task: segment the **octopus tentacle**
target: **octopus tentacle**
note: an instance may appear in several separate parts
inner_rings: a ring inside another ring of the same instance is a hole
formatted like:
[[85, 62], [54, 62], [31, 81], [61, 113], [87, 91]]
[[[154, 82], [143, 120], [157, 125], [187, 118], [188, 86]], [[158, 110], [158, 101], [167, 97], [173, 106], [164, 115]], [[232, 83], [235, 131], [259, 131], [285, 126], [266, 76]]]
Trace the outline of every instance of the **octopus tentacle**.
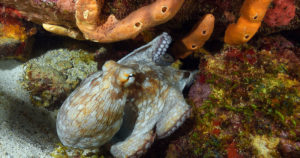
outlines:
[[146, 140], [143, 146], [133, 155], [129, 156], [131, 158], [139, 157], [143, 155], [143, 154], [147, 152], [147, 150], [151, 147], [151, 143], [152, 145], [156, 137], [156, 134], [152, 134], [152, 138], [151, 136], [150, 139]]
[[179, 128], [188, 117], [190, 117], [191, 111], [191, 109], [190, 109], [186, 111], [176, 123], [176, 124], [167, 131], [166, 132], [159, 135], [158, 138], [161, 139], [171, 135], [173, 133], [174, 133], [175, 130]]
[[[157, 122], [160, 118], [164, 106], [165, 100], [169, 95], [169, 89], [167, 85], [161, 84], [164, 83], [156, 79], [151, 79], [147, 80], [137, 80], [136, 84], [141, 85], [142, 91], [138, 91], [139, 88], [134, 89], [127, 98], [134, 101], [128, 103], [128, 104], [133, 103], [137, 107], [138, 115], [133, 129], [129, 136], [123, 141], [117, 143], [111, 147], [111, 153], [116, 157], [124, 157], [137, 156], [143, 154], [146, 150], [146, 149], [150, 147], [154, 139], [153, 137], [156, 135], [153, 131]], [[143, 77], [137, 74], [137, 78]], [[156, 97], [158, 99], [152, 99]], [[124, 130], [123, 128], [119, 130]]]
[[156, 125], [156, 131], [158, 138], [163, 138], [173, 133], [186, 119], [189, 115], [191, 108], [185, 101], [184, 98], [181, 93], [177, 89], [173, 88], [171, 88], [168, 93], [168, 94], [167, 98], [165, 102], [165, 106], [163, 110], [164, 115], [158, 121]]
[[156, 45], [156, 47], [153, 53], [152, 57], [152, 61], [156, 63], [157, 65], [164, 66], [170, 65], [174, 60], [172, 56], [171, 55], [166, 53], [169, 46], [172, 41], [171, 37], [166, 33], [163, 33], [162, 36]]
[[150, 63], [154, 63], [157, 65], [162, 66], [166, 66], [171, 64], [174, 60], [172, 56], [166, 53], [168, 47], [172, 40], [171, 36], [167, 33], [165, 32], [160, 35], [147, 44], [139, 48], [135, 49], [135, 50], [118, 61], [118, 63], [125, 64], [132, 62], [137, 62], [142, 61], [143, 63], [147, 62]]
[[185, 0], [157, 0], [151, 4], [143, 7], [129, 14], [128, 16], [121, 20], [116, 19], [115, 15], [110, 15], [105, 23], [101, 25], [99, 24], [100, 22], [99, 17], [104, 0], [77, 0], [75, 6], [75, 10], [76, 25], [81, 31], [84, 35], [86, 39], [88, 39], [99, 42], [113, 42], [133, 38], [137, 36], [141, 32], [146, 29], [166, 22], [175, 16], [175, 15], [181, 7], [184, 1]]
[[112, 146], [110, 150], [110, 151], [114, 157], [138, 157], [145, 153], [150, 147], [153, 142], [154, 142], [156, 134], [152, 131], [152, 130], [144, 134], [140, 134], [132, 136], [131, 136], [124, 141], [113, 145]]

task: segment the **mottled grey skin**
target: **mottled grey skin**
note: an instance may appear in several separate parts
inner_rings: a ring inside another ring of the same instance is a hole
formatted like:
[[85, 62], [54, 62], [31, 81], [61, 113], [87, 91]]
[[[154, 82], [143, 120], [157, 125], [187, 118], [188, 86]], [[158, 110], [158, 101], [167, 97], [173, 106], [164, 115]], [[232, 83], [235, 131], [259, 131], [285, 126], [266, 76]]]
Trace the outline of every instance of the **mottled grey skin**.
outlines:
[[[87, 148], [98, 147], [107, 142], [107, 138], [113, 137], [110, 142], [112, 145], [110, 151], [116, 157], [132, 157], [142, 155], [151, 145], [156, 137], [163, 138], [174, 132], [184, 121], [189, 116], [191, 108], [186, 102], [182, 94], [183, 88], [193, 80], [195, 72], [178, 70], [170, 66], [160, 66], [166, 65], [170, 62], [170, 58], [166, 57], [165, 50], [158, 51], [158, 47], [167, 48], [171, 38], [167, 33], [163, 33], [148, 44], [137, 49], [117, 62], [109, 61], [110, 65], [114, 65], [110, 69], [104, 68], [104, 73], [107, 77], [97, 75], [93, 75], [85, 80], [76, 91], [67, 100], [62, 107], [58, 115], [57, 126], [58, 134], [64, 145], [83, 148]], [[89, 114], [84, 116], [88, 118], [78, 118], [72, 115], [68, 116], [68, 111], [74, 111], [71, 113], [79, 113], [83, 111], [76, 106], [77, 102], [89, 109], [92, 104], [96, 113], [98, 122], [93, 118], [89, 118]], [[103, 123], [103, 120], [109, 120], [112, 118], [118, 118], [118, 123], [110, 122]], [[116, 113], [107, 113], [99, 114], [97, 113], [114, 109], [118, 109]], [[78, 126], [82, 131], [90, 133], [88, 135], [76, 133]], [[118, 75], [126, 79], [126, 82], [120, 82]], [[118, 90], [118, 95], [112, 93], [115, 86]], [[96, 126], [100, 128], [99, 132], [92, 133]], [[100, 87], [94, 88], [100, 86], [100, 82], [108, 87], [104, 89]], [[124, 68], [127, 75], [117, 74], [123, 71]], [[73, 129], [66, 132], [60, 129], [66, 129], [71, 128]], [[76, 128], [70, 127], [73, 121]], [[99, 85], [92, 84], [96, 81], [99, 81]], [[116, 98], [115, 96], [121, 97], [118, 100], [109, 98]], [[113, 131], [105, 130], [105, 126]], [[129, 85], [127, 79], [132, 79]], [[90, 141], [94, 146], [88, 145]], [[106, 90], [105, 94], [100, 90]], [[90, 98], [89, 95], [96, 95]], [[111, 82], [111, 86], [107, 85]], [[104, 95], [104, 99], [100, 97]], [[118, 124], [122, 121], [122, 125]], [[124, 116], [121, 119], [120, 115]], [[64, 142], [71, 142], [69, 144]], [[123, 76], [129, 76], [128, 78]]]

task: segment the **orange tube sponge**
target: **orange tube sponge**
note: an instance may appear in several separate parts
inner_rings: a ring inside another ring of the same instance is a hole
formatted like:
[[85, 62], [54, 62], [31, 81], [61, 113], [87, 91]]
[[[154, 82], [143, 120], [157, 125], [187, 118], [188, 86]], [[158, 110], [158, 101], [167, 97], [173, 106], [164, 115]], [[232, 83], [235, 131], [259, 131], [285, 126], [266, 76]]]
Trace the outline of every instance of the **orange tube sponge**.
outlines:
[[178, 58], [184, 58], [191, 54], [192, 54], [192, 52], [202, 47], [205, 43], [210, 37], [214, 29], [214, 25], [215, 17], [211, 14], [206, 14], [202, 19], [202, 20], [198, 22], [199, 23], [195, 25], [191, 32], [178, 43], [176, 43], [172, 52]]
[[259, 28], [262, 22], [254, 23], [248, 20], [243, 17], [238, 18], [238, 22], [234, 24], [230, 24], [226, 29], [224, 41], [229, 44], [234, 45], [245, 43], [249, 41], [255, 34]]
[[269, 6], [272, 1], [273, 0], [245, 0], [240, 11], [241, 17], [243, 17], [247, 19], [252, 22], [261, 22], [263, 19]]
[[258, 30], [269, 6], [272, 1], [273, 0], [245, 0], [241, 8], [240, 13], [241, 15], [237, 23], [233, 24], [230, 24], [227, 28], [225, 32], [224, 42], [228, 44], [235, 45], [245, 43], [249, 41], [255, 34]]
[[115, 15], [110, 15], [107, 20], [104, 24], [100, 25], [100, 17], [101, 8], [103, 5], [104, 0], [77, 0], [75, 7], [76, 13], [75, 11], [76, 25], [84, 35], [85, 38], [98, 42], [111, 42], [123, 40], [132, 38], [136, 37], [139, 33], [148, 28], [164, 23], [174, 17], [183, 4], [184, 0], [157, 0], [151, 4], [147, 6], [141, 8], [133, 12], [123, 19], [121, 20], [116, 19]]

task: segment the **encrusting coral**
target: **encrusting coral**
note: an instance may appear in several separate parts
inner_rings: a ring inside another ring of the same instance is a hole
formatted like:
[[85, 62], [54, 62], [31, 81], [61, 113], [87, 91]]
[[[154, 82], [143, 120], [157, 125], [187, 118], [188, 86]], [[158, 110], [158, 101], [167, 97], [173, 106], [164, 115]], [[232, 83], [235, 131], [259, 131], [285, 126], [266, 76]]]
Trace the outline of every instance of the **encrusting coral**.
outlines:
[[172, 53], [178, 58], [184, 58], [191, 54], [194, 51], [202, 47], [205, 43], [210, 37], [213, 32], [214, 28], [214, 23], [215, 19], [213, 15], [211, 14], [206, 14], [194, 27], [190, 33], [180, 41], [176, 42], [176, 43], [172, 48]]
[[254, 137], [253, 136], [251, 144], [255, 150], [256, 154], [258, 157], [267, 158], [271, 157], [276, 156], [276, 149], [279, 143], [279, 138], [276, 138], [268, 137], [265, 135], [262, 136], [258, 135]]
[[13, 8], [5, 7], [0, 4], [0, 59], [5, 59], [10, 58], [22, 60], [26, 60], [29, 56], [31, 51], [31, 47], [33, 43], [32, 39], [30, 37], [34, 34], [36, 33], [36, 29], [31, 25], [30, 25], [26, 22], [20, 20], [21, 16], [19, 12]]
[[58, 49], [49, 51], [45, 54], [39, 58], [30, 60], [24, 64], [24, 69], [23, 80], [21, 81], [21, 85], [30, 92], [30, 97], [33, 104], [37, 106], [47, 108], [52, 107], [56, 105], [60, 105], [65, 99], [76, 87], [80, 82], [90, 74], [97, 71], [97, 63], [93, 60], [93, 56], [82, 50], [76, 50]]
[[237, 22], [238, 23], [230, 24], [227, 28], [225, 33], [224, 42], [231, 45], [233, 45], [242, 44], [247, 42], [253, 37], [260, 27], [262, 21], [272, 0], [245, 0], [240, 11], [241, 16], [240, 17]]
[[257, 47], [249, 45], [244, 45], [240, 47], [225, 46], [221, 53], [213, 55], [205, 55], [201, 61], [199, 66], [200, 72], [195, 82], [190, 89], [189, 96], [193, 110], [193, 118], [190, 123], [193, 125], [184, 128], [189, 129], [184, 136], [180, 135], [178, 139], [172, 141], [169, 150], [177, 149], [176, 151], [177, 157], [227, 157], [231, 158], [244, 157], [300, 157], [299, 129], [300, 95], [300, 72], [298, 69], [300, 65], [300, 61], [294, 52], [299, 49], [282, 37], [275, 36], [271, 38], [267, 37], [261, 40], [257, 41]]
[[267, 25], [272, 27], [277, 26], [284, 26], [289, 24], [291, 20], [295, 17], [296, 11], [295, 0], [274, 0], [273, 3], [274, 7], [269, 9], [266, 14], [264, 21]]
[[14, 1], [8, 0], [0, 0], [0, 2], [3, 6], [5, 8], [13, 8], [19, 11], [19, 16], [29, 21], [39, 24], [47, 23], [51, 24], [56, 25], [68, 26], [68, 28], [73, 28], [76, 26], [75, 21], [74, 12], [75, 14], [75, 3], [71, 0], [12, 0]]

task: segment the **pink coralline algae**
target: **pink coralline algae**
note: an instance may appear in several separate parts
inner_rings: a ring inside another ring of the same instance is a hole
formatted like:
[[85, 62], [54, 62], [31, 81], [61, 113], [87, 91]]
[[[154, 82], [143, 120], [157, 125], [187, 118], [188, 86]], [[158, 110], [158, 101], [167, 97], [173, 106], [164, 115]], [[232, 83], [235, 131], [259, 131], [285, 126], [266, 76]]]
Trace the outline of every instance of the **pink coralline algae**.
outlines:
[[295, 13], [296, 9], [295, 4], [295, 0], [274, 0], [273, 3], [274, 7], [273, 8], [268, 10], [264, 19], [264, 21], [267, 25], [272, 27], [277, 26], [284, 26], [289, 24], [291, 20], [295, 17]]
[[191, 87], [188, 94], [189, 98], [190, 99], [191, 99], [196, 106], [199, 107], [202, 105], [203, 101], [207, 99], [211, 91], [209, 84], [205, 83], [205, 76], [203, 75], [199, 75], [196, 80], [194, 84]]
[[280, 53], [284, 52], [287, 49], [293, 49], [295, 47], [293, 43], [289, 41], [284, 37], [280, 35], [276, 35], [278, 36], [265, 37], [261, 39], [263, 40], [259, 41], [259, 42], [263, 44], [262, 47], [264, 49], [270, 51], [270, 50], [272, 51], [276, 51]]

